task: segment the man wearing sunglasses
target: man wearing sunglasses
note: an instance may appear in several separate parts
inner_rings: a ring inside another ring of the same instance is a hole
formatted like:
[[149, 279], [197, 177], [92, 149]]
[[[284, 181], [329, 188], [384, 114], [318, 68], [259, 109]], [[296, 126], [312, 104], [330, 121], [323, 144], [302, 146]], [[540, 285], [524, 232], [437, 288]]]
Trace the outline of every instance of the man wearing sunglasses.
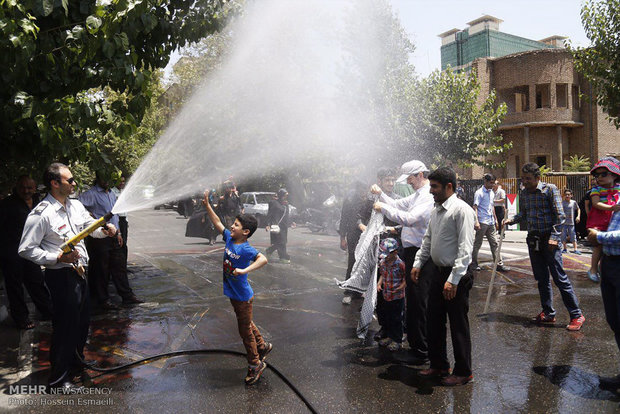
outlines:
[[[74, 269], [78, 266], [85, 266], [88, 261], [88, 255], [84, 244], [81, 240], [70, 253], [63, 253], [60, 247], [65, 241], [76, 235], [95, 221], [80, 202], [68, 197], [74, 192], [76, 183], [68, 167], [60, 163], [53, 163], [44, 172], [44, 183], [48, 189], [48, 194], [30, 213], [26, 220], [18, 251], [20, 256], [37, 264], [45, 267], [45, 282], [50, 292], [53, 310], [51, 348], [50, 352], [51, 374], [49, 380], [49, 388], [63, 388], [67, 390], [74, 388], [73, 378], [82, 372], [83, 351], [88, 333], [90, 317], [89, 300], [87, 281]], [[109, 225], [107, 229], [100, 228], [90, 235], [97, 238], [112, 237], [118, 232], [114, 225]]]

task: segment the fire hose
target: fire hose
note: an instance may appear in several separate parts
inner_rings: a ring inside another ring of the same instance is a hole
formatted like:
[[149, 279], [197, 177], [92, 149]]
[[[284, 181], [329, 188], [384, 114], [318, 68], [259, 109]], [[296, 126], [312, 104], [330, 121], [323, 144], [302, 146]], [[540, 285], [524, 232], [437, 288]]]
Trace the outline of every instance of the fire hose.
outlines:
[[[169, 352], [155, 355], [125, 364], [113, 367], [105, 368], [96, 367], [86, 363], [76, 350], [77, 355], [84, 367], [90, 370], [102, 373], [103, 375], [126, 370], [132, 367], [150, 363], [160, 359], [186, 355], [224, 354], [238, 356], [246, 358], [246, 354], [241, 352], [222, 349], [199, 349], [195, 350], [189, 350]], [[64, 242], [61, 246], [61, 250], [65, 253], [69, 253], [74, 250], [78, 243], [100, 227], [106, 227], [107, 223], [113, 216], [112, 212], [108, 212], [79, 233]], [[317, 411], [298, 389], [275, 367], [267, 363], [267, 367], [277, 375], [302, 401], [311, 413], [317, 413]], [[84, 279], [85, 273], [83, 267], [76, 262], [72, 264], [77, 273]]]

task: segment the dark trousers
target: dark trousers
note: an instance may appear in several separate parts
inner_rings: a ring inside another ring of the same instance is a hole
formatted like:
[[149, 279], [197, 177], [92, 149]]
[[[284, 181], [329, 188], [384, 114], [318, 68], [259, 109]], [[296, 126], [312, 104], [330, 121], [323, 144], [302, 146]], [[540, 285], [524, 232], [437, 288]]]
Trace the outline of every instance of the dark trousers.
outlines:
[[[359, 240], [359, 235], [356, 237], [351, 237], [347, 234], [347, 246], [348, 258], [347, 269], [346, 273], [345, 280], [349, 279], [351, 275], [353, 266], [354, 266], [356, 260], [355, 257], [355, 249]], [[345, 290], [344, 295], [351, 296], [361, 296], [356, 292], [348, 290]]]
[[3, 258], [1, 262], [1, 268], [4, 276], [9, 306], [9, 310], [12, 317], [17, 324], [23, 323], [29, 319], [29, 312], [24, 294], [24, 286], [38, 311], [45, 317], [51, 316], [52, 310], [50, 295], [47, 288], [44, 283], [43, 274], [39, 265], [18, 256], [15, 257]]
[[453, 374], [457, 376], [472, 376], [471, 347], [470, 329], [468, 317], [469, 305], [469, 292], [473, 284], [473, 274], [470, 267], [465, 275], [461, 279], [458, 285], [456, 295], [451, 301], [444, 300], [443, 293], [444, 285], [452, 271], [452, 267], [438, 267], [429, 258], [431, 281], [430, 285], [428, 309], [428, 353], [431, 368], [446, 370], [451, 367], [447, 355], [447, 342], [446, 338], [447, 330], [446, 322], [449, 318], [451, 336], [455, 362]]
[[620, 350], [620, 256], [611, 256], [603, 255], [601, 262], [601, 290], [606, 319], [610, 327], [614, 333], [616, 342]]
[[46, 269], [45, 274], [45, 282], [49, 289], [53, 306], [52, 329], [51, 348], [50, 353], [51, 373], [49, 383], [53, 385], [68, 379], [72, 374], [81, 371], [81, 363], [76, 355], [76, 350], [83, 359], [83, 351], [88, 333], [90, 319], [89, 298], [87, 282], [83, 279], [71, 268], [63, 268], [61, 269]]
[[265, 342], [258, 329], [253, 322], [253, 298], [244, 302], [231, 299], [230, 300], [236, 315], [238, 326], [238, 330], [243, 342], [246, 352], [248, 364], [255, 366], [260, 363], [258, 349], [263, 349], [265, 345]]
[[352, 269], [356, 261], [355, 256], [355, 251], [357, 244], [359, 240], [359, 235], [356, 237], [351, 237], [347, 234], [347, 243], [348, 261], [345, 281], [349, 279], [351, 275]]
[[270, 238], [271, 246], [266, 249], [266, 254], [272, 254], [276, 249], [280, 259], [289, 260], [290, 256], [288, 255], [286, 247], [287, 241], [287, 237], [288, 229], [284, 226], [280, 226], [280, 232], [276, 234], [270, 232]]
[[411, 350], [417, 357], [424, 358], [428, 357], [427, 330], [427, 311], [429, 291], [431, 278], [428, 274], [429, 271], [425, 265], [420, 273], [417, 284], [412, 281], [410, 275], [416, 253], [420, 248], [413, 246], [404, 249], [403, 253], [405, 265], [406, 285], [406, 319], [407, 337]]
[[560, 248], [555, 248], [551, 250], [547, 247], [548, 239], [542, 238], [539, 242], [539, 252], [530, 246], [528, 246], [530, 259], [534, 276], [538, 284], [538, 288], [543, 312], [548, 316], [555, 316], [556, 312], [553, 306], [553, 292], [550, 279], [550, 274], [559, 290], [564, 304], [568, 311], [572, 320], [582, 315], [578, 302], [571, 283], [563, 268], [562, 255]]
[[501, 235], [501, 230], [503, 226], [502, 223], [502, 222], [505, 217], [505, 207], [503, 206], [495, 206], [494, 208], [497, 219], [500, 227], [499, 226], [499, 231]]
[[377, 308], [378, 319], [382, 321], [381, 327], [389, 338], [398, 343], [402, 343], [403, 331], [402, 317], [405, 303], [404, 299], [397, 299], [390, 301], [385, 300], [381, 292], [378, 292], [378, 298], [380, 297], [383, 299], [381, 308]]
[[91, 295], [100, 303], [102, 303], [109, 300], [108, 285], [111, 278], [116, 288], [118, 294], [124, 299], [129, 299], [133, 294], [127, 276], [126, 255], [116, 241], [115, 238], [110, 238], [96, 239], [88, 236], [86, 243], [89, 256], [89, 262], [88, 277]]

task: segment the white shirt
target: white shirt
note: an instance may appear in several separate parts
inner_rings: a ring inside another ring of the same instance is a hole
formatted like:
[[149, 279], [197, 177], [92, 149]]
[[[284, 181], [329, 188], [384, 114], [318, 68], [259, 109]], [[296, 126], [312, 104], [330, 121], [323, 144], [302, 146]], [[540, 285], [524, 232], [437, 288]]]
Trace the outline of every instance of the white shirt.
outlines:
[[447, 282], [457, 285], [471, 263], [474, 237], [475, 214], [472, 208], [454, 194], [441, 204], [437, 203], [432, 211], [429, 225], [424, 237], [422, 245], [416, 255], [413, 268], [421, 268], [430, 257], [437, 266], [453, 268]]
[[382, 192], [379, 200], [387, 205], [382, 208], [382, 213], [389, 219], [402, 225], [401, 239], [403, 247], [420, 247], [429, 222], [434, 202], [433, 197], [430, 193], [430, 184], [427, 183], [412, 194], [402, 199], [394, 200], [386, 194]]
[[499, 206], [501, 207], [505, 206], [506, 196], [505, 190], [500, 186], [498, 186], [498, 190], [495, 192], [494, 203], [495, 206]]
[[[58, 256], [61, 252], [60, 246], [67, 240], [80, 232], [95, 220], [78, 200], [66, 198], [66, 208], [49, 193], [28, 215], [24, 228], [18, 251], [19, 256], [50, 269], [58, 269], [72, 266], [68, 263], [57, 262]], [[80, 254], [79, 264], [86, 265], [88, 256], [83, 239], [74, 247]], [[108, 237], [103, 233], [103, 229], [99, 228], [90, 235], [96, 238]]]
[[494, 198], [495, 194], [491, 189], [487, 189], [483, 186], [475, 192], [474, 199], [474, 206], [477, 206], [477, 214], [479, 223], [490, 225], [495, 225], [494, 208]]

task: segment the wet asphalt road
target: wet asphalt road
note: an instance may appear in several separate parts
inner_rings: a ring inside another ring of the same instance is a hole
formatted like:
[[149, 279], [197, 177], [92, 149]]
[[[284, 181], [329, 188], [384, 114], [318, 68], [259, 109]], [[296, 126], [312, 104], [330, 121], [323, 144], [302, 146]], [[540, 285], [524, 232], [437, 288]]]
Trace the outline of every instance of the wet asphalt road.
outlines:
[[[504, 243], [513, 253], [509, 264], [514, 268], [506, 274], [515, 284], [497, 278], [490, 314], [481, 316], [491, 272], [478, 272], [470, 298], [470, 317], [473, 345], [474, 383], [449, 389], [415, 375], [422, 367], [408, 365], [405, 350], [392, 355], [369, 340], [363, 343], [354, 336], [360, 300], [347, 307], [341, 304], [342, 292], [335, 287], [333, 279], [344, 275], [346, 260], [335, 235], [311, 234], [306, 228], [289, 231], [289, 248], [293, 264], [285, 265], [275, 260], [249, 277], [255, 292], [254, 319], [266, 339], [275, 345], [267, 360], [292, 382], [320, 413], [375, 412], [460, 412], [481, 413], [512, 412], [618, 412], [619, 395], [598, 389], [598, 376], [617, 374], [618, 351], [603, 314], [599, 286], [585, 279], [585, 269], [590, 256], [570, 256], [565, 260], [587, 320], [581, 332], [572, 333], [563, 329], [569, 318], [555, 289], [559, 323], [554, 327], [537, 327], [527, 321], [540, 310], [539, 297], [523, 245]], [[158, 353], [209, 348], [243, 351], [231, 305], [221, 292], [221, 259], [223, 244], [207, 245], [204, 240], [183, 237], [186, 220], [172, 212], [150, 210], [130, 214], [130, 261], [134, 291], [147, 302], [135, 307], [104, 313], [95, 310], [86, 355], [104, 367], [125, 363]], [[70, 412], [190, 412], [194, 413], [231, 412], [308, 412], [304, 405], [275, 373], [267, 370], [257, 386], [244, 386], [245, 358], [226, 355], [193, 355], [161, 360], [116, 374], [98, 376], [91, 371], [99, 395], [63, 396], [9, 395], [7, 385], [44, 384], [48, 373], [50, 323], [43, 323], [21, 337], [20, 353], [28, 355], [33, 363], [21, 363], [19, 375], [4, 376], [0, 410], [45, 413]], [[262, 251], [268, 246], [268, 234], [260, 229], [249, 241]]]

